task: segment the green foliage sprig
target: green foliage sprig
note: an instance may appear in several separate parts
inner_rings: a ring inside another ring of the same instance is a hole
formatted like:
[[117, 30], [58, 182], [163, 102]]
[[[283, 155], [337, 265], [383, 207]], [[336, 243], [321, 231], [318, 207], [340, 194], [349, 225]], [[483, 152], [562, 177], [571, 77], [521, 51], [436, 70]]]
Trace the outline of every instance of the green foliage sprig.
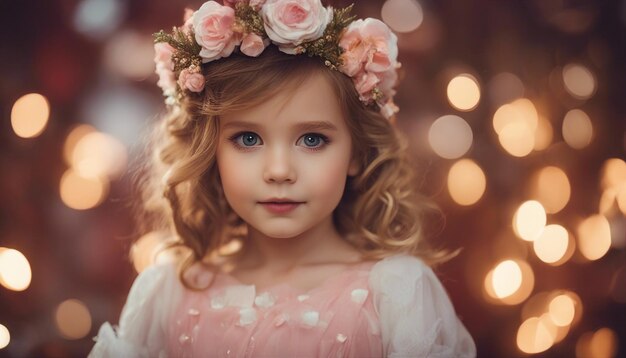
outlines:
[[344, 30], [357, 16], [349, 15], [354, 5], [354, 3], [344, 8], [335, 10], [333, 14], [333, 18], [326, 28], [322, 37], [313, 41], [304, 43], [300, 45], [309, 56], [316, 56], [322, 58], [327, 66], [334, 70], [338, 69], [342, 63], [341, 57], [343, 50], [339, 45], [340, 38]]

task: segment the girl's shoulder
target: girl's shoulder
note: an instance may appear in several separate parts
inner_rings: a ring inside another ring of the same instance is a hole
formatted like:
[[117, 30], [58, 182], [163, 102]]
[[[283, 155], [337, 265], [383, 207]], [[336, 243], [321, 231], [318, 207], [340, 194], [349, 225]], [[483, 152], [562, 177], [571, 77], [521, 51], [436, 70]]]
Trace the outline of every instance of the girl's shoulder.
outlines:
[[381, 259], [372, 266], [370, 274], [370, 283], [374, 289], [388, 289], [392, 287], [396, 284], [405, 284], [411, 282], [415, 282], [424, 278], [431, 280], [438, 280], [430, 267], [420, 258], [406, 254], [398, 254]]

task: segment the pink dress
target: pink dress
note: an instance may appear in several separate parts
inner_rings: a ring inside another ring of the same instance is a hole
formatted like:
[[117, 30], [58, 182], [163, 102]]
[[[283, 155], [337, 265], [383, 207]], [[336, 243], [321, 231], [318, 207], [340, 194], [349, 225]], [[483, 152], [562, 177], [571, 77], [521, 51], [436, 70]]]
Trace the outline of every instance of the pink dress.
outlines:
[[112, 327], [108, 322], [102, 325], [90, 357], [472, 357], [477, 354], [473, 340], [457, 316], [445, 290], [430, 268], [417, 258], [404, 255], [396, 255], [377, 262], [364, 262], [326, 280], [322, 285], [306, 292], [282, 283], [257, 292], [254, 285], [246, 285], [226, 274], [219, 274], [210, 289], [198, 292], [185, 289], [179, 281], [173, 264], [164, 264], [151, 267], [140, 274], [133, 285], [121, 316], [119, 327]]

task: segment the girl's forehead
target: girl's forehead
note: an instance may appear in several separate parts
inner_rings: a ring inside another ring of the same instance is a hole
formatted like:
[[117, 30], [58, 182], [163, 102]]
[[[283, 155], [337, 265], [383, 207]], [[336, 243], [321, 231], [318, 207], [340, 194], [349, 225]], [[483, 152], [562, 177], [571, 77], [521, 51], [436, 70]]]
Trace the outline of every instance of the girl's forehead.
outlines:
[[309, 122], [325, 122], [336, 128], [345, 125], [342, 110], [336, 92], [328, 79], [321, 75], [312, 75], [296, 83], [285, 85], [283, 89], [276, 92], [260, 104], [240, 111], [229, 113], [221, 117], [220, 126], [224, 128], [244, 123], [260, 125], [266, 125], [270, 123], [282, 125], [298, 125]]

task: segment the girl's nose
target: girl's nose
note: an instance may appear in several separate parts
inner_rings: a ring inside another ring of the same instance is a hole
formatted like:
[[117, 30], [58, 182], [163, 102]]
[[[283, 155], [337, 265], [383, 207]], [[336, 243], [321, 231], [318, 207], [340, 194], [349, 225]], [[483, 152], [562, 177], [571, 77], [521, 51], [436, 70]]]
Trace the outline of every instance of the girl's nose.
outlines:
[[288, 150], [280, 148], [273, 148], [267, 151], [263, 176], [264, 180], [269, 183], [277, 183], [288, 182], [292, 183], [296, 181], [296, 172], [290, 157]]

